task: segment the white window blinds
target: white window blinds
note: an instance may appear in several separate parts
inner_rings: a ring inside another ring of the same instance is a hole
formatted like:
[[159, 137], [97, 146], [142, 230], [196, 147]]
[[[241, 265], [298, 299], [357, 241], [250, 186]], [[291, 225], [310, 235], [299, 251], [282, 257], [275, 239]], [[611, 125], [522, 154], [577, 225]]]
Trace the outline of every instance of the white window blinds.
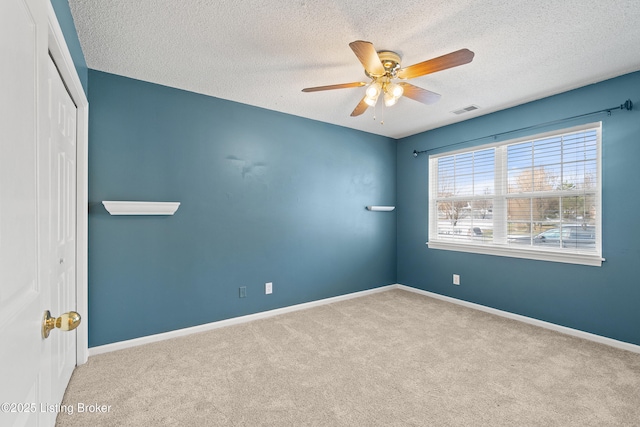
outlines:
[[429, 219], [429, 247], [567, 262], [574, 262], [597, 265], [601, 262], [600, 156], [601, 124], [597, 123], [547, 134], [430, 156]]

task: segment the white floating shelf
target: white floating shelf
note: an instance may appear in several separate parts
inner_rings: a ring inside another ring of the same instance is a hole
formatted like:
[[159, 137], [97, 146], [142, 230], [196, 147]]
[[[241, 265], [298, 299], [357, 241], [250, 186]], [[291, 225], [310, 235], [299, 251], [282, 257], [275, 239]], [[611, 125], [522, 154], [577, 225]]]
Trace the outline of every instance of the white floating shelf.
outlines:
[[395, 208], [395, 206], [366, 206], [367, 210], [372, 211], [393, 211]]
[[154, 202], [132, 201], [103, 201], [102, 203], [111, 215], [173, 215], [177, 210], [181, 202]]

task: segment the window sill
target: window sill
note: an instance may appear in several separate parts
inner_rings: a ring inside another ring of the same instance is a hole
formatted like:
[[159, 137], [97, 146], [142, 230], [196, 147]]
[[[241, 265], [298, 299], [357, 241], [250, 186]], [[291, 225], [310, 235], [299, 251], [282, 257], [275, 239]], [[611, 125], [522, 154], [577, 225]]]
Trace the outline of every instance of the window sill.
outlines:
[[436, 241], [427, 242], [428, 247], [432, 249], [447, 250], [461, 252], [482, 254], [544, 261], [566, 263], [593, 266], [600, 266], [604, 260], [601, 256], [596, 254], [576, 253], [563, 253], [555, 251], [530, 249], [524, 249], [514, 248], [510, 246], [483, 245], [465, 244]]

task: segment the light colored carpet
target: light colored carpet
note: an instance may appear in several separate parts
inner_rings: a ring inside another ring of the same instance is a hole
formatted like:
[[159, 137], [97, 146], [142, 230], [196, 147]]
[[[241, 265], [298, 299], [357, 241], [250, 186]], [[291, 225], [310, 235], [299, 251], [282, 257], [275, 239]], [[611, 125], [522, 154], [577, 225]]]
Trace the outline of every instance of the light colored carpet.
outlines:
[[86, 365], [76, 368], [62, 404], [77, 408], [78, 403], [112, 405], [108, 413], [59, 413], [56, 426], [447, 426], [640, 426], [640, 354], [623, 351], [402, 290], [392, 290], [271, 318], [91, 357]]

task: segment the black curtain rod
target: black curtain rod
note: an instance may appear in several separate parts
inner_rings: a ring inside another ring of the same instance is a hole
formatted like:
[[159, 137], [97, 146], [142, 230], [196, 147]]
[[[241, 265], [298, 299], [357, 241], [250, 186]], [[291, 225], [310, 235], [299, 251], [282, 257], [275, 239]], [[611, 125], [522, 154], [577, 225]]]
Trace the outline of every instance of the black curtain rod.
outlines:
[[583, 114], [565, 118], [547, 122], [512, 130], [494, 134], [476, 138], [455, 143], [420, 151], [416, 150], [412, 151], [415, 158], [420, 154], [436, 150], [443, 148], [455, 146], [471, 142], [493, 137], [494, 139], [500, 136], [521, 131], [528, 130], [559, 123], [570, 120], [589, 116], [606, 112], [609, 116], [613, 110], [624, 110], [631, 111], [633, 108], [633, 102], [629, 99], [619, 106]]

